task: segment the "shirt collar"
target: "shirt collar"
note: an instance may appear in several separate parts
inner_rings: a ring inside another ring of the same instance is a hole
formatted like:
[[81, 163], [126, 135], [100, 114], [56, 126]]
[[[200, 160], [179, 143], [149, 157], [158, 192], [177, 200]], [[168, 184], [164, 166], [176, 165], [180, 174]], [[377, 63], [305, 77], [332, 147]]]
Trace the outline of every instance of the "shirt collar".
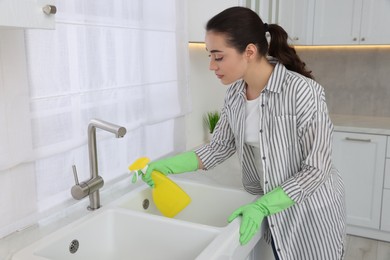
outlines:
[[[265, 91], [276, 92], [274, 93], [279, 93], [282, 91], [287, 71], [287, 70], [284, 65], [279, 62], [278, 61], [278, 60], [272, 57], [268, 57], [269, 62], [273, 65], [274, 65], [274, 69], [264, 89]], [[240, 82], [238, 91], [242, 97], [246, 98], [245, 87], [245, 82], [241, 78], [241, 82]]]
[[275, 63], [274, 69], [265, 87], [265, 90], [267, 90], [271, 92], [279, 93], [282, 91], [287, 71], [287, 70], [284, 65], [279, 62], [274, 58], [270, 59], [269, 60], [272, 65], [274, 65]]

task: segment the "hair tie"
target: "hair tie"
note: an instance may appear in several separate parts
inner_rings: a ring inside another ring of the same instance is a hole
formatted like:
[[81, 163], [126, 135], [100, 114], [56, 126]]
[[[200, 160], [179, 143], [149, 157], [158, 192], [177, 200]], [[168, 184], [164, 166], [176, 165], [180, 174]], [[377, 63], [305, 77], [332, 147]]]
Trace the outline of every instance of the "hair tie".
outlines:
[[264, 23], [264, 28], [265, 32], [268, 32], [269, 30], [269, 25], [266, 23]]

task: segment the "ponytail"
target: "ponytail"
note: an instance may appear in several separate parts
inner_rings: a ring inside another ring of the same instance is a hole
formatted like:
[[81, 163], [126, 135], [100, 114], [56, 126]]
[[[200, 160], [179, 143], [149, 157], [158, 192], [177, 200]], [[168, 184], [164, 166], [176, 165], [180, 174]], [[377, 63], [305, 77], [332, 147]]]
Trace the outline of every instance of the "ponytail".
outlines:
[[269, 44], [268, 53], [271, 56], [277, 58], [279, 62], [283, 64], [287, 69], [294, 71], [302, 75], [313, 79], [312, 71], [307, 70], [306, 65], [300, 58], [297, 54], [294, 48], [289, 45], [287, 41], [288, 41], [288, 35], [286, 31], [280, 26], [276, 24], [267, 24], [269, 34], [271, 35], [271, 39]]

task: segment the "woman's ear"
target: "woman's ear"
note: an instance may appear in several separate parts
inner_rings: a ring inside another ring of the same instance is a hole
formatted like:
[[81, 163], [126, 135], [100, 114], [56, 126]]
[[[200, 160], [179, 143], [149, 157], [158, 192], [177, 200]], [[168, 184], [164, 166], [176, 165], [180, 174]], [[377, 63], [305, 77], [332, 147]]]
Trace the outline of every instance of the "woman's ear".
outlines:
[[245, 57], [249, 59], [254, 59], [257, 55], [257, 49], [256, 45], [255, 45], [251, 43], [249, 44], [248, 44], [245, 50]]

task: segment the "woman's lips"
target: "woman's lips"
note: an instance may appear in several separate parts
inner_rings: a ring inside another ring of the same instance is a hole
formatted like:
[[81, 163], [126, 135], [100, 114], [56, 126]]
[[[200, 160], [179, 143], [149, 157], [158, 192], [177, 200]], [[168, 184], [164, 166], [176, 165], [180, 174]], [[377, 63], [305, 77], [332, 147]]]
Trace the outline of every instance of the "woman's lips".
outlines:
[[220, 79], [224, 76], [222, 75], [216, 74], [216, 76]]

